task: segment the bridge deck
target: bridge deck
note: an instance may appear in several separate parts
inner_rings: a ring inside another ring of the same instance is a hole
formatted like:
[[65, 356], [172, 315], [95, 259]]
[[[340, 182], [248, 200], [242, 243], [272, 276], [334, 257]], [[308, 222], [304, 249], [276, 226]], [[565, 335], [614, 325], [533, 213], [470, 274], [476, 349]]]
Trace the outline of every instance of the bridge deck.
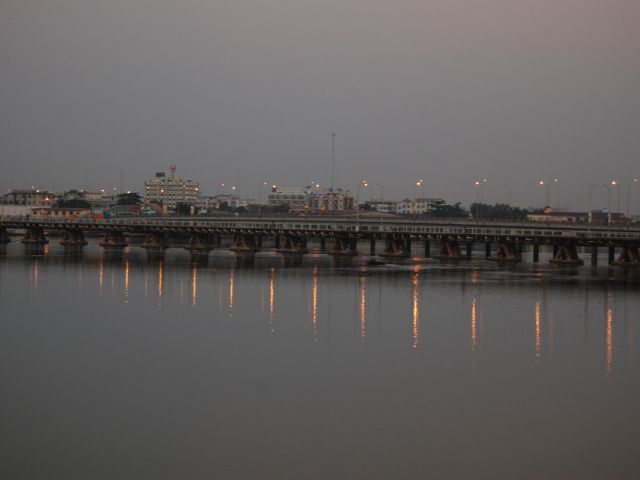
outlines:
[[315, 236], [328, 236], [381, 237], [389, 235], [397, 235], [410, 238], [455, 238], [470, 241], [501, 240], [531, 243], [558, 243], [566, 240], [581, 244], [640, 243], [640, 228], [628, 226], [593, 226], [577, 224], [550, 224], [485, 221], [481, 223], [465, 220], [418, 220], [404, 219], [337, 217], [215, 217], [193, 218], [163, 217], [92, 220], [40, 219], [25, 217], [1, 217], [0, 228], [19, 229], [38, 227], [49, 230], [116, 231], [145, 234], [150, 232], [179, 233], [186, 234], [195, 233], [288, 234]]

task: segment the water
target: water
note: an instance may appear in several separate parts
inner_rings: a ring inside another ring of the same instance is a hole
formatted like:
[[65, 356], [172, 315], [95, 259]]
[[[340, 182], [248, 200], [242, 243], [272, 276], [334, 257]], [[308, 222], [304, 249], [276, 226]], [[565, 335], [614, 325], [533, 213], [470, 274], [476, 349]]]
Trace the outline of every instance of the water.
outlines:
[[219, 250], [194, 262], [186, 252], [172, 248], [162, 257], [150, 257], [138, 247], [120, 254], [104, 252], [92, 242], [81, 254], [67, 253], [52, 243], [46, 252], [27, 254], [16, 241], [0, 252], [0, 478], [176, 479], [479, 478], [634, 478], [640, 470], [640, 273], [605, 267], [565, 269], [547, 264], [500, 266], [485, 261], [450, 264], [423, 261], [369, 268], [362, 259], [335, 261], [324, 254], [292, 259], [273, 254], [237, 258]]

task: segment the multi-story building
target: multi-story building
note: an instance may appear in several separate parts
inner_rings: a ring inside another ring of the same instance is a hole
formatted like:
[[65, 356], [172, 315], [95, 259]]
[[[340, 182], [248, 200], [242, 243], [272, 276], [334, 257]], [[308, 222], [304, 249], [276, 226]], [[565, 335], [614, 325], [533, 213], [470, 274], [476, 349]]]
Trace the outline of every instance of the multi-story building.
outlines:
[[342, 190], [340, 189], [332, 190], [324, 189], [326, 190], [311, 193], [310, 195], [312, 208], [319, 210], [332, 211], [336, 211], [353, 210], [355, 205], [355, 200], [349, 191]]
[[45, 206], [50, 206], [56, 202], [56, 195], [52, 192], [45, 190], [31, 189], [29, 190], [12, 190], [2, 197], [2, 203], [9, 205], [18, 205], [38, 207]]
[[199, 194], [199, 183], [197, 182], [180, 177], [166, 177], [165, 172], [157, 172], [155, 177], [149, 180], [144, 183], [144, 193], [143, 197], [145, 203], [155, 202], [159, 203], [166, 208], [174, 208], [179, 203], [195, 205]]
[[427, 213], [431, 210], [432, 206], [441, 202], [441, 199], [431, 198], [417, 198], [413, 200], [407, 199], [397, 202], [396, 207], [396, 213], [407, 215], [419, 215]]
[[268, 205], [274, 206], [283, 205], [288, 205], [290, 208], [295, 209], [309, 208], [310, 204], [310, 200], [309, 196], [310, 192], [308, 188], [304, 187], [274, 186], [268, 196]]

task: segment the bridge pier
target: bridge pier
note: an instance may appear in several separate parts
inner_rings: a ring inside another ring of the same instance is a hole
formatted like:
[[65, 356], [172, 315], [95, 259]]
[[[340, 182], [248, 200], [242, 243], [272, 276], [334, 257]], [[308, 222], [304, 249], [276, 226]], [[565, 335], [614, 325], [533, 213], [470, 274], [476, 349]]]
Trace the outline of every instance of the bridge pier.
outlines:
[[624, 245], [622, 251], [616, 260], [612, 264], [617, 266], [630, 267], [637, 267], [640, 263], [640, 256], [638, 246], [634, 245]]
[[539, 256], [540, 246], [538, 243], [534, 243], [533, 246], [533, 263], [539, 263]]
[[369, 253], [371, 256], [375, 256], [376, 252], [376, 239], [373, 235], [370, 239]]
[[357, 255], [357, 248], [355, 240], [344, 236], [336, 237], [335, 242], [333, 247], [329, 253], [335, 255], [353, 256]]
[[301, 235], [291, 235], [287, 234], [285, 237], [284, 245], [276, 249], [279, 253], [297, 254], [301, 254], [308, 253], [307, 240], [305, 236]]
[[466, 245], [466, 258], [467, 260], [471, 260], [472, 259], [473, 247], [473, 243], [471, 242], [467, 242]]
[[169, 248], [169, 244], [164, 233], [162, 232], [152, 232], [147, 235], [144, 242], [141, 245], [142, 248], [158, 250], [163, 250]]
[[326, 252], [326, 238], [325, 236], [321, 236], [320, 239], [320, 250], [322, 253]]
[[[391, 235], [387, 235], [385, 242], [385, 247], [380, 256], [387, 257], [407, 257], [410, 255], [410, 240], [406, 241], [400, 237], [395, 236]], [[409, 247], [409, 251], [408, 252], [407, 247]]]
[[608, 264], [612, 265], [615, 260], [615, 246], [612, 245], [608, 247]]
[[554, 255], [550, 262], [552, 263], [570, 265], [581, 265], [584, 263], [582, 259], [580, 259], [577, 253], [575, 244], [571, 243], [567, 243], [563, 244], [554, 244]]
[[104, 239], [100, 242], [100, 246], [104, 247], [113, 248], [125, 248], [128, 244], [126, 240], [122, 231], [106, 231]]
[[431, 256], [430, 245], [430, 241], [429, 239], [425, 239], [424, 242], [424, 254], [425, 258], [429, 258]]
[[497, 251], [495, 255], [488, 258], [488, 260], [492, 261], [503, 262], [520, 262], [522, 259], [520, 250], [518, 249], [518, 245], [514, 242], [503, 242], [505, 241], [499, 243]]
[[280, 248], [281, 243], [280, 240], [280, 236], [281, 235], [277, 234], [274, 237], [274, 246], [275, 250], [279, 250]]
[[460, 251], [459, 245], [457, 241], [453, 240], [443, 239], [440, 247], [439, 254], [434, 257], [443, 260], [459, 260], [464, 258]]
[[192, 252], [208, 252], [214, 248], [213, 244], [215, 241], [210, 234], [198, 233], [194, 233], [190, 235], [185, 248]]
[[6, 228], [2, 227], [1, 229], [0, 227], [0, 245], [3, 245], [11, 242], [11, 239]]
[[23, 244], [30, 245], [44, 245], [49, 243], [49, 240], [47, 239], [43, 228], [38, 226], [30, 226], [26, 228], [24, 239], [21, 240]]
[[246, 234], [236, 234], [234, 237], [233, 242], [229, 249], [230, 250], [237, 253], [254, 253], [260, 250], [256, 242], [256, 236], [252, 234]]
[[82, 230], [68, 229], [64, 231], [63, 239], [59, 243], [66, 247], [80, 247], [88, 244], [85, 238]]
[[492, 249], [492, 243], [490, 242], [485, 242], [485, 259], [489, 259], [491, 257]]
[[596, 245], [592, 245], [591, 250], [591, 264], [593, 267], [597, 266], [598, 260], [598, 246]]

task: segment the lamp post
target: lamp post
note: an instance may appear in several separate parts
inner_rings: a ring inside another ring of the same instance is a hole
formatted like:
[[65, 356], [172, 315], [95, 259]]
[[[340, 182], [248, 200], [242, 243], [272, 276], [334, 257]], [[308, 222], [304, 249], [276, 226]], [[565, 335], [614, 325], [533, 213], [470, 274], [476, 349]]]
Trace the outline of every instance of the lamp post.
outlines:
[[359, 200], [360, 190], [361, 184], [364, 188], [368, 187], [368, 183], [367, 180], [362, 180], [358, 183], [357, 188], [356, 204], [357, 206], [357, 220], [359, 224], [360, 212], [360, 205]]
[[225, 183], [221, 183], [217, 185], [216, 195], [218, 195], [222, 192], [224, 191]]
[[418, 179], [413, 186], [413, 198], [415, 202], [416, 196], [416, 188], [419, 188], [423, 186], [423, 179]]
[[477, 180], [473, 183], [476, 187], [476, 203], [477, 207], [476, 218], [478, 223], [482, 215], [482, 207], [484, 199], [483, 190], [484, 185], [487, 181], [487, 179], [480, 179], [482, 180]]
[[628, 181], [627, 190], [627, 217], [630, 218], [631, 214], [630, 210], [631, 198], [631, 187], [633, 183], [639, 183], [640, 179], [636, 178], [633, 178]]
[[545, 182], [544, 180], [539, 180], [539, 185], [545, 188], [545, 209], [551, 207], [551, 188], [554, 183], [558, 183], [559, 179], [555, 178], [553, 180], [549, 182]]
[[616, 213], [620, 213], [620, 185], [618, 181], [616, 180], [612, 180], [611, 183], [611, 187], [615, 189], [616, 191], [617, 196], [616, 209]]
[[374, 182], [380, 189], [380, 200], [383, 201], [384, 199], [383, 190], [383, 186], [378, 182]]

